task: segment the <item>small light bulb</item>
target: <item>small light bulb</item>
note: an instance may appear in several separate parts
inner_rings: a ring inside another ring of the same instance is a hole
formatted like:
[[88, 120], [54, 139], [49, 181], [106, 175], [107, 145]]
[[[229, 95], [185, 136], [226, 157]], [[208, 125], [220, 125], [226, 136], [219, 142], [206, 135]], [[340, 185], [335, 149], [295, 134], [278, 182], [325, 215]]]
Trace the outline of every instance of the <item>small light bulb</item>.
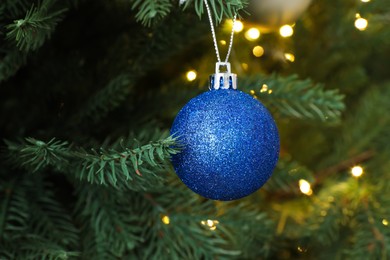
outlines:
[[186, 75], [188, 81], [193, 81], [197, 78], [197, 74], [195, 70], [190, 70], [192, 71], [188, 71]]
[[241, 64], [243, 69], [246, 70], [248, 70], [249, 66], [247, 63], [243, 63]]
[[368, 3], [366, 2], [370, 2], [370, 0], [361, 0], [361, 2]]
[[269, 85], [263, 84], [261, 89], [260, 90], [261, 93], [269, 91], [268, 90], [268, 86]]
[[263, 56], [264, 52], [264, 48], [260, 46], [255, 46], [252, 51], [254, 56], [257, 57], [259, 57]]
[[220, 40], [220, 44], [222, 45], [226, 45], [227, 44], [225, 40]]
[[244, 26], [242, 22], [238, 20], [236, 20], [233, 27], [234, 32], [238, 33], [242, 31], [244, 28]]
[[300, 190], [303, 194], [308, 195], [310, 196], [312, 193], [312, 191], [310, 183], [303, 179], [302, 179], [300, 180], [299, 181], [299, 186]]
[[356, 19], [354, 24], [357, 29], [361, 31], [363, 31], [367, 28], [368, 24], [368, 23], [367, 19], [365, 19], [361, 17], [360, 17]]
[[382, 223], [384, 226], [388, 226], [389, 223], [387, 219], [383, 219], [382, 222]]
[[201, 223], [202, 225], [207, 226], [208, 226], [209, 229], [213, 231], [217, 229], [217, 224], [219, 224], [219, 221], [217, 220], [213, 220], [207, 219], [209, 220], [202, 220]]
[[170, 218], [166, 215], [164, 215], [161, 219], [163, 223], [167, 225], [170, 224]]
[[294, 31], [292, 27], [293, 26], [287, 25], [283, 25], [285, 26], [280, 27], [279, 32], [282, 37], [289, 37], [293, 35]]
[[363, 172], [364, 172], [362, 167], [360, 166], [354, 166], [351, 170], [351, 174], [355, 177], [357, 178], [361, 176], [362, 176]]
[[260, 31], [256, 28], [250, 28], [245, 34], [245, 38], [250, 41], [252, 41], [257, 40], [260, 36]]
[[294, 62], [295, 60], [295, 56], [293, 54], [289, 53], [285, 53], [284, 55], [286, 59], [287, 60], [291, 62]]

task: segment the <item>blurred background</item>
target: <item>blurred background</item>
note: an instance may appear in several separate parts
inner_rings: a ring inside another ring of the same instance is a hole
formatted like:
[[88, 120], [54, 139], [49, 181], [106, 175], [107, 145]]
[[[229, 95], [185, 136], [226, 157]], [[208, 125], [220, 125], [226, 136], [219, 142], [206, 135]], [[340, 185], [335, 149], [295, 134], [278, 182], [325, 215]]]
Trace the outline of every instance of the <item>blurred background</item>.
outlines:
[[209, 0], [222, 59], [227, 51], [234, 12], [240, 15], [234, 26], [234, 43], [230, 59], [233, 72], [238, 74], [238, 88], [262, 102], [270, 111], [278, 125], [281, 142], [280, 160], [270, 180], [256, 193], [239, 201], [225, 202], [208, 200], [192, 192], [176, 176], [168, 159], [176, 152], [169, 130], [178, 111], [192, 98], [208, 89], [208, 76], [214, 73], [216, 58], [203, 0], [118, 0], [110, 1], [94, 0], [3, 0], [0, 4], [0, 136], [1, 140], [0, 173], [0, 259], [386, 259], [390, 258], [390, 100], [390, 6], [387, 0], [289, 0]]

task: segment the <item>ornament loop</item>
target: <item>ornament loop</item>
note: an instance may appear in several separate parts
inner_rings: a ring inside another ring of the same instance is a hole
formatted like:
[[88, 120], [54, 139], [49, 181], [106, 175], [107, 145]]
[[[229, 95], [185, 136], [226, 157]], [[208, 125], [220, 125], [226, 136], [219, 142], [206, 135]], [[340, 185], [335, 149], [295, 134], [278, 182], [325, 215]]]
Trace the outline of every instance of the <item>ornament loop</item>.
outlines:
[[217, 62], [216, 65], [215, 73], [221, 73], [221, 72], [220, 68], [223, 67], [227, 68], [226, 69], [225, 72], [227, 73], [231, 73], [231, 67], [229, 62]]
[[[223, 89], [237, 89], [237, 75], [233, 73], [231, 73], [231, 67], [229, 62], [217, 62], [216, 65], [216, 69], [215, 74], [211, 75], [210, 78], [209, 85], [209, 89], [216, 89], [214, 90]], [[226, 68], [225, 69], [222, 73], [221, 68], [222, 67]]]

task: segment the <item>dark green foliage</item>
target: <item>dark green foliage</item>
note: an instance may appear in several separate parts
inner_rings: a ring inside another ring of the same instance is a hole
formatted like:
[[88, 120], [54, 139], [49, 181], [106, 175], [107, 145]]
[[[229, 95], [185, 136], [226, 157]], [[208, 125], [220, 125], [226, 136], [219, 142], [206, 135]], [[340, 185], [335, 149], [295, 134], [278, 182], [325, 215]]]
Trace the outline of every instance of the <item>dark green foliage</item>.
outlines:
[[121, 74], [109, 82], [106, 87], [96, 93], [86, 102], [85, 107], [83, 107], [75, 117], [76, 122], [91, 119], [96, 122], [103, 117], [107, 115], [107, 113], [111, 111], [120, 105], [126, 98], [131, 90], [133, 83], [134, 79], [125, 74]]
[[3, 59], [0, 62], [0, 83], [5, 80], [14, 75], [20, 68], [20, 67], [24, 65], [26, 61], [26, 54], [19, 51], [15, 49], [15, 50], [10, 51], [4, 55]]
[[[13, 259], [68, 259], [68, 257], [78, 255], [79, 234], [72, 221], [72, 219], [63, 206], [58, 202], [58, 198], [53, 193], [53, 189], [52, 184], [48, 181], [44, 180], [39, 176], [34, 177], [26, 175], [15, 177], [10, 181], [2, 185], [0, 193], [4, 199], [1, 201], [0, 236], [0, 256], [12, 256]], [[68, 249], [72, 248], [73, 252]]]
[[172, 1], [168, 0], [155, 1], [147, 0], [133, 0], [132, 3], [132, 10], [137, 9], [138, 11], [135, 17], [136, 17], [137, 21], [141, 21], [143, 25], [149, 26], [153, 23], [152, 22], [156, 23], [158, 22], [169, 13], [171, 8], [172, 8]]
[[2, 16], [3, 14], [7, 17], [15, 17], [21, 15], [28, 9], [29, 5], [30, 4], [28, 0], [4, 0], [0, 5], [1, 6], [0, 10], [2, 10]]
[[139, 236], [142, 226], [139, 225], [139, 212], [134, 211], [131, 202], [133, 196], [138, 196], [137, 194], [133, 194], [122, 192], [113, 192], [112, 190], [89, 185], [87, 186], [84, 185], [79, 187], [76, 193], [78, 200], [76, 204], [76, 214], [81, 224], [84, 239], [82, 243], [85, 259], [110, 259], [123, 256], [125, 252], [127, 252], [135, 248], [141, 238]]
[[42, 3], [35, 7], [34, 6], [28, 11], [23, 19], [15, 20], [14, 23], [7, 26], [7, 38], [16, 42], [16, 46], [20, 49], [19, 50], [27, 52], [31, 50], [35, 50], [42, 46], [45, 41], [50, 35], [55, 28], [58, 23], [62, 18], [62, 16], [66, 9], [51, 10], [56, 2], [55, 0], [43, 0]]
[[[0, 140], [7, 140], [1, 145], [0, 170], [0, 259], [298, 259], [387, 259], [390, 254], [390, 187], [389, 162], [390, 154], [389, 79], [388, 70], [390, 31], [388, 26], [389, 6], [385, 0], [378, 0], [365, 3], [353, 0], [313, 1], [310, 8], [294, 26], [294, 36], [288, 39], [279, 37], [278, 33], [263, 33], [258, 41], [248, 42], [243, 33], [252, 26], [245, 21], [245, 31], [236, 34], [231, 59], [232, 67], [239, 75], [239, 88], [259, 99], [275, 116], [281, 136], [281, 153], [279, 162], [272, 177], [261, 190], [239, 201], [221, 202], [204, 199], [185, 187], [169, 165], [169, 157], [181, 149], [176, 139], [168, 134], [173, 118], [186, 102], [207, 88], [207, 75], [213, 72], [215, 58], [204, 8], [204, 0], [187, 0], [181, 7], [178, 0], [113, 1], [95, 0], [0, 0]], [[241, 12], [247, 1], [233, 0], [208, 0], [216, 23]], [[370, 21], [366, 31], [357, 31], [353, 25], [357, 11]], [[301, 179], [308, 181], [313, 192], [311, 196], [302, 194], [298, 186]], [[351, 177], [350, 170], [353, 165], [361, 165], [365, 172], [359, 179]], [[217, 28], [218, 39], [228, 41], [230, 28]], [[196, 68], [199, 77], [193, 82], [186, 81], [185, 72]], [[263, 57], [255, 58], [251, 51], [255, 45], [262, 45], [265, 51]], [[296, 62], [286, 61], [283, 53], [294, 53]], [[220, 44], [221, 52], [228, 46]]]

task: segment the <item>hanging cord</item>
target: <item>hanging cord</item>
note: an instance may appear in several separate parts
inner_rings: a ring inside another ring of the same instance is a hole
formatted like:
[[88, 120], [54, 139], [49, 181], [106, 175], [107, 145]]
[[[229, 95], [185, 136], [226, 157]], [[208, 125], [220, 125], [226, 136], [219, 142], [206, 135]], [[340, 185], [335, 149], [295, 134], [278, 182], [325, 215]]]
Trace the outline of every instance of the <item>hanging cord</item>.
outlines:
[[[205, 5], [207, 10], [209, 20], [212, 34], [213, 41], [215, 49], [218, 62], [221, 62], [221, 60], [217, 42], [216, 35], [215, 31], [212, 17], [209, 5], [207, 0], [204, 0]], [[235, 14], [233, 18], [232, 30], [231, 32], [229, 45], [228, 50], [225, 61], [225, 63], [227, 63], [230, 55], [233, 44], [234, 32], [234, 27], [237, 15]]]

